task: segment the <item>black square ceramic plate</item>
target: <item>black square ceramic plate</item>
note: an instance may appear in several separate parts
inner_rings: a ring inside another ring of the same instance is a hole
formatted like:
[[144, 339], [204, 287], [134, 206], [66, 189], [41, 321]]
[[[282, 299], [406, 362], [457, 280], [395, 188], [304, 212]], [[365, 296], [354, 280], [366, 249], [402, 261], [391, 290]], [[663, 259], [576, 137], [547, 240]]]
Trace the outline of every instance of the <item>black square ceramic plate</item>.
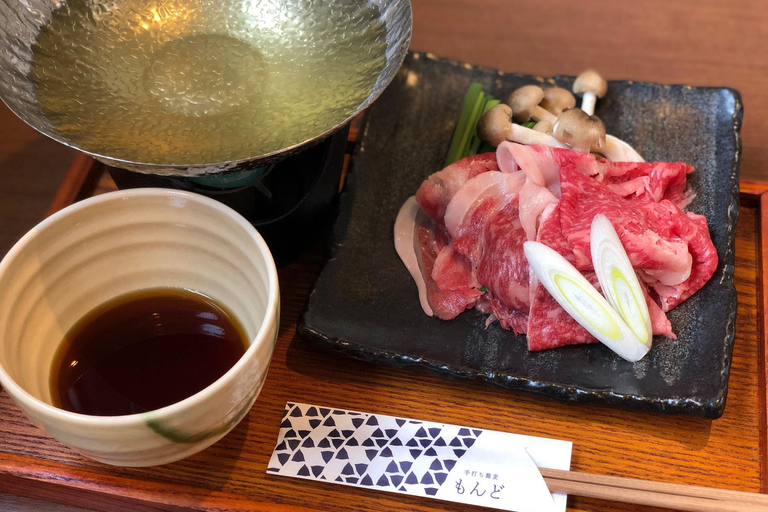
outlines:
[[714, 277], [696, 294], [668, 315], [679, 340], [655, 339], [653, 349], [645, 359], [635, 364], [626, 362], [600, 344], [568, 347], [533, 353], [527, 352], [525, 339], [495, 325], [484, 329], [485, 316], [471, 310], [448, 322], [426, 316], [419, 305], [416, 287], [393, 249], [393, 223], [400, 206], [428, 175], [441, 169], [467, 86], [476, 81], [497, 98], [505, 98], [512, 90], [527, 83], [553, 82], [570, 89], [572, 78], [559, 76], [551, 80], [505, 73], [421, 54], [410, 54], [395, 80], [369, 111], [362, 139], [352, 161], [353, 169], [344, 192], [328, 258], [310, 296], [300, 324], [300, 333], [315, 343], [364, 360], [400, 366], [419, 365], [449, 376], [482, 379], [502, 387], [540, 393], [564, 401], [601, 403], [638, 410], [688, 414], [717, 419], [724, 410], [735, 325], [736, 295], [733, 283], [734, 239], [738, 208], [738, 170], [742, 108], [739, 93], [733, 89], [662, 85], [637, 82], [611, 82], [607, 96], [598, 102], [597, 112], [611, 133], [630, 143], [649, 161], [686, 161], [697, 169], [688, 179], [697, 196], [688, 209], [706, 215], [720, 262]]

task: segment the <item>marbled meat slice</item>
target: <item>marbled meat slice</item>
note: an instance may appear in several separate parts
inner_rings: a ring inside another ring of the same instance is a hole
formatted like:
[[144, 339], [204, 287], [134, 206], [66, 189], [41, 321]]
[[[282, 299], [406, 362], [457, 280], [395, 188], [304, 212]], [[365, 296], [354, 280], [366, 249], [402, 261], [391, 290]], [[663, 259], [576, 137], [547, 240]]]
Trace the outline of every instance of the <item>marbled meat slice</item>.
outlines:
[[499, 170], [495, 153], [484, 153], [464, 158], [429, 176], [422, 184], [416, 193], [417, 201], [425, 213], [431, 217], [436, 224], [443, 225], [443, 219], [447, 206], [460, 187], [468, 180], [484, 172]]
[[523, 250], [523, 243], [527, 240], [519, 218], [519, 205], [516, 197], [486, 223], [484, 231], [484, 251], [477, 269], [477, 280], [487, 287], [491, 309], [503, 328], [510, 329], [519, 334], [527, 332], [528, 314], [530, 306], [529, 277], [529, 266]]
[[[478, 283], [487, 287], [483, 309], [487, 305], [504, 328], [511, 329], [517, 333], [525, 333], [529, 304], [528, 265], [523, 252], [522, 244], [525, 240], [525, 234], [520, 225], [518, 194], [526, 179], [524, 172], [502, 172], [492, 171], [479, 174], [468, 180], [460, 187], [447, 207], [444, 219], [446, 228], [453, 237], [452, 248], [469, 261]], [[433, 277], [440, 287], [445, 288], [441, 285], [436, 264]]]
[[419, 225], [418, 244], [429, 302], [438, 318], [451, 319], [472, 306], [494, 315], [503, 328], [527, 334], [530, 351], [597, 341], [558, 305], [531, 273], [522, 246], [526, 239], [537, 239], [564, 255], [599, 289], [589, 253], [589, 230], [595, 214], [603, 213], [611, 220], [644, 284], [653, 332], [675, 338], [664, 312], [683, 301], [701, 287], [714, 272], [718, 260], [704, 217], [681, 210], [693, 197], [686, 191], [686, 177], [693, 169], [684, 163], [620, 163], [596, 160], [594, 156], [569, 150], [501, 143], [497, 154], [490, 153], [464, 158], [425, 179], [416, 195], [420, 207], [435, 221]]
[[[537, 280], [535, 274], [531, 273], [530, 292], [531, 296], [529, 316], [527, 329], [528, 349], [534, 351], [549, 349], [567, 345], [598, 342], [597, 340], [572, 318]], [[574, 264], [574, 257], [563, 234], [561, 226], [561, 209], [559, 204], [547, 209], [542, 216], [537, 240], [555, 250]], [[646, 299], [651, 319], [653, 334], [666, 336], [675, 339], [669, 320], [661, 309], [646, 293]], [[581, 272], [599, 292], [601, 288], [595, 272], [589, 270]]]
[[446, 228], [453, 239], [452, 246], [460, 253], [467, 257], [471, 262], [475, 271], [478, 267], [485, 251], [485, 233], [488, 223], [503, 209], [513, 201], [517, 206], [517, 197], [526, 179], [524, 173], [520, 172], [511, 173], [493, 172], [487, 172], [476, 176], [465, 183], [459, 190], [446, 208], [445, 221]]
[[613, 162], [603, 161], [604, 176], [609, 189], [620, 196], [644, 197], [655, 202], [663, 200], [669, 200], [681, 209], [686, 207], [694, 197], [692, 192], [686, 191], [687, 175], [693, 171], [693, 166], [680, 162], [667, 163], [663, 162], [646, 163], [626, 162]]
[[[534, 274], [530, 273], [530, 307], [527, 331], [528, 349], [532, 351], [543, 350], [567, 345], [585, 343], [592, 343], [597, 341], [566, 312], [540, 283]], [[536, 240], [552, 248], [573, 263], [573, 256], [563, 235], [560, 226], [560, 210], [559, 205], [551, 205], [542, 214]], [[584, 275], [594, 285], [597, 280], [594, 272], [589, 272]]]
[[482, 294], [479, 290], [475, 280], [468, 260], [454, 251], [450, 244], [450, 237], [444, 229], [429, 221], [421, 223], [418, 227], [418, 244], [420, 263], [427, 293], [427, 299], [435, 315], [442, 320], [451, 320], [467, 309], [473, 307]]
[[685, 300], [706, 283], [715, 271], [718, 260], [716, 250], [711, 241], [705, 217], [692, 213], [685, 213], [670, 200], [665, 199], [655, 202], [648, 194], [621, 196], [613, 192], [606, 184], [584, 175], [571, 165], [562, 165], [560, 170], [562, 196], [559, 204], [562, 212], [561, 223], [563, 233], [573, 254], [574, 264], [580, 270], [592, 269], [589, 240], [591, 222], [596, 214], [604, 214], [613, 224], [634, 267], [659, 301], [662, 310], [667, 311]]

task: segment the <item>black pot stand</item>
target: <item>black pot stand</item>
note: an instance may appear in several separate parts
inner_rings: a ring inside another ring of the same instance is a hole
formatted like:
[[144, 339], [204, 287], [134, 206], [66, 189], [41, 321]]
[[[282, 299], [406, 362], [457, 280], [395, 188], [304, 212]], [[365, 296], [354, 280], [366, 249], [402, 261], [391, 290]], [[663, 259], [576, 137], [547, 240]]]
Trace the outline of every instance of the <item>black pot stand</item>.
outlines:
[[339, 187], [347, 144], [349, 127], [347, 124], [324, 141], [276, 164], [235, 175], [222, 174], [200, 179], [174, 176], [159, 176], [134, 172], [123, 169], [108, 167], [109, 172], [119, 189], [147, 187], [171, 188], [195, 192], [217, 200], [231, 207], [245, 217], [259, 232], [268, 244], [278, 266], [282, 266], [294, 260], [327, 232], [337, 213]]

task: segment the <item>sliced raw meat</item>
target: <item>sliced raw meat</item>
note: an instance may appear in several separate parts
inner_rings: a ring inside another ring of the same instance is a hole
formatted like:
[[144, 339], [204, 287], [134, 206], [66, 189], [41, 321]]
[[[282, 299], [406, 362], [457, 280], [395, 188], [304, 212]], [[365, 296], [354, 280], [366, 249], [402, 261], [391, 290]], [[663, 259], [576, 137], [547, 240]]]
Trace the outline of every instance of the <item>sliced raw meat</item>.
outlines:
[[[525, 232], [520, 228], [518, 194], [527, 177], [521, 172], [504, 173], [495, 171], [480, 174], [470, 179], [458, 190], [446, 209], [444, 220], [448, 232], [454, 236], [452, 246], [455, 251], [469, 259], [478, 282], [487, 288], [487, 301], [495, 316], [504, 328], [511, 329], [518, 333], [525, 333], [529, 304], [528, 265], [523, 252], [522, 244], [525, 240]], [[437, 271], [432, 273], [441, 288]]]
[[416, 284], [422, 309], [430, 317], [435, 315], [428, 300], [421, 250], [419, 246], [418, 227], [429, 219], [415, 200], [415, 196], [411, 196], [404, 203], [400, 209], [395, 221], [394, 232], [395, 250]]
[[472, 290], [469, 294], [479, 296], [478, 290], [480, 286], [471, 269], [470, 263], [467, 258], [456, 252], [451, 245], [446, 245], [438, 253], [432, 270], [431, 277], [439, 288], [444, 291], [455, 291]]
[[[572, 318], [545, 289], [534, 276], [531, 281], [532, 299], [527, 328], [528, 350], [533, 351], [544, 350], [574, 344], [593, 343], [598, 341]], [[597, 282], [594, 272], [583, 273], [593, 284]]]
[[499, 323], [502, 328], [512, 331], [517, 334], [526, 334], [528, 327], [528, 311], [523, 311], [509, 308], [499, 300], [491, 296], [489, 300], [491, 309], [493, 316]]
[[485, 244], [484, 232], [489, 222], [500, 211], [513, 201], [517, 204], [516, 199], [525, 180], [525, 176], [521, 171], [509, 174], [498, 172], [486, 172], [467, 181], [458, 191], [447, 207], [445, 217], [445, 224], [449, 233], [453, 238], [453, 247], [471, 261], [474, 269], [476, 270], [483, 255]]
[[668, 311], [683, 302], [697, 291], [711, 278], [715, 271], [718, 263], [718, 256], [710, 237], [705, 217], [688, 211], [683, 215], [680, 224], [670, 226], [670, 232], [668, 236], [678, 236], [688, 245], [693, 261], [690, 275], [685, 281], [675, 285], [667, 285], [662, 281], [661, 276], [650, 271], [644, 271], [648, 275], [657, 280], [649, 284], [657, 296], [663, 311]]
[[592, 267], [589, 245], [591, 220], [600, 212], [612, 222], [643, 284], [654, 333], [674, 337], [666, 311], [688, 298], [710, 278], [718, 263], [704, 217], [681, 210], [693, 196], [686, 191], [686, 177], [693, 169], [684, 163], [620, 163], [597, 159], [591, 155], [568, 150], [503, 142], [496, 152], [465, 158], [425, 179], [416, 195], [422, 220], [409, 229], [414, 233], [414, 253], [409, 269], [424, 280], [419, 286], [425, 311], [450, 320], [471, 306], [490, 314], [489, 321], [498, 320], [503, 328], [528, 335], [529, 350], [540, 350], [564, 345], [597, 341], [562, 309], [530, 272], [522, 244], [527, 240], [537, 240], [553, 248], [576, 266], [599, 291], [599, 284]]
[[[533, 296], [529, 316], [527, 331], [528, 349], [532, 351], [542, 350], [574, 344], [593, 343], [598, 341], [591, 335], [569, 315], [545, 289], [532, 273], [531, 285]], [[666, 315], [652, 299], [645, 294], [650, 316], [653, 335], [662, 335], [676, 340], [676, 335], [672, 332], [671, 324]], [[599, 282], [594, 272], [588, 271], [582, 273], [597, 290], [602, 291]]]
[[[527, 331], [528, 347], [531, 351], [543, 350], [573, 344], [592, 343], [597, 341], [563, 309], [538, 281], [531, 272], [531, 301]], [[573, 263], [574, 257], [561, 228], [561, 207], [559, 205], [549, 209], [543, 214], [537, 240], [552, 248]], [[664, 313], [654, 301], [646, 294], [646, 299], [651, 319], [653, 334], [675, 338], [669, 321]], [[599, 291], [601, 290], [598, 279], [592, 270], [582, 272], [589, 282]]]
[[693, 193], [686, 193], [686, 176], [694, 169], [689, 165], [681, 162], [669, 163], [658, 162], [652, 163], [604, 162], [605, 180], [610, 190], [621, 196], [643, 196], [655, 202], [659, 202], [665, 199], [672, 202], [681, 209], [688, 205], [693, 197]]
[[[450, 237], [444, 229], [436, 226], [417, 204], [415, 198], [411, 197], [402, 206], [395, 223], [394, 235], [396, 251], [408, 269], [416, 283], [422, 308], [429, 317], [435, 315], [444, 320], [453, 319], [464, 310], [473, 306], [481, 295], [467, 259], [454, 252], [450, 244]], [[438, 280], [433, 279], [434, 274]]]
[[499, 170], [496, 159], [495, 153], [484, 153], [464, 158], [429, 176], [422, 184], [416, 193], [416, 199], [421, 207], [438, 225], [442, 225], [447, 206], [455, 194], [466, 181], [484, 172]]
[[527, 180], [520, 193], [520, 221], [528, 240], [535, 240], [538, 227], [538, 222], [541, 215], [548, 206], [555, 205], [559, 202], [559, 198], [554, 195], [549, 189], [536, 184], [532, 180]]
[[[486, 172], [468, 180], [458, 191], [447, 207], [444, 220], [449, 232], [455, 236], [451, 247], [469, 261], [478, 283], [487, 286], [487, 303], [502, 326], [523, 334], [527, 326], [528, 302], [528, 265], [522, 249], [525, 234], [520, 226], [517, 195], [526, 179], [523, 172], [508, 173]], [[447, 288], [442, 285], [440, 274], [444, 272], [436, 263], [432, 276], [442, 290]]]
[[[521, 226], [518, 214], [518, 200], [514, 199], [487, 223], [484, 235], [484, 252], [477, 269], [477, 281], [486, 286], [497, 317], [500, 321], [511, 316], [512, 310], [526, 316], [530, 305], [529, 288], [529, 266], [523, 251], [523, 243], [527, 238]], [[515, 332], [525, 332], [525, 328], [517, 327]]]
[[[592, 343], [597, 341], [567, 313], [537, 280], [534, 273], [530, 273], [530, 304], [529, 319], [527, 329], [528, 349], [532, 351], [543, 350], [572, 344], [587, 343]], [[560, 207], [556, 205], [547, 209], [542, 216], [537, 240], [553, 249], [573, 263], [573, 256], [563, 235], [560, 225]], [[594, 272], [589, 272], [584, 275], [593, 284], [599, 284]]]
[[524, 334], [527, 328], [528, 318], [527, 311], [525, 312], [510, 309], [491, 296], [489, 291], [479, 300], [475, 307], [478, 311], [489, 315], [486, 320], [485, 324], [486, 328], [497, 320], [504, 329], [511, 330], [518, 334]]
[[717, 253], [711, 241], [705, 219], [695, 214], [682, 212], [673, 202], [663, 199], [657, 203], [646, 195], [622, 197], [612, 192], [605, 183], [601, 183], [582, 174], [570, 165], [562, 165], [561, 170], [561, 190], [562, 230], [574, 257], [576, 267], [581, 270], [592, 269], [589, 246], [589, 231], [592, 218], [599, 213], [606, 215], [615, 227], [633, 266], [639, 271], [642, 278], [655, 292], [659, 299], [662, 311], [666, 311], [685, 300], [703, 285], [712, 275], [717, 265]]
[[511, 150], [512, 148], [512, 143], [504, 141], [497, 148], [495, 154], [500, 171], [504, 173], [512, 173], [521, 170]]
[[519, 218], [528, 240], [534, 240], [536, 236], [537, 225], [539, 217], [546, 207], [559, 201], [560, 189], [559, 171], [556, 156], [557, 149], [544, 146], [529, 146], [513, 143], [503, 142], [497, 149], [500, 161], [512, 160], [526, 174], [526, 181], [520, 192]]
[[[466, 309], [473, 307], [481, 295], [476, 286], [468, 260], [454, 251], [449, 244], [451, 240], [445, 231], [428, 221], [421, 223], [418, 227], [418, 238], [419, 256], [422, 262], [423, 274], [425, 281], [428, 301], [435, 315], [444, 320], [453, 319]], [[433, 279], [436, 274], [438, 279]]]
[[677, 339], [677, 337], [672, 330], [671, 324], [666, 314], [650, 296], [646, 287], [641, 281], [641, 286], [643, 290], [648, 309], [651, 322], [652, 333], [655, 335], [662, 335], [672, 339]]
[[[502, 142], [497, 149], [497, 158], [504, 163], [511, 160], [524, 172], [529, 180], [540, 186], [550, 188], [554, 195], [559, 195], [559, 169], [555, 156], [558, 149], [547, 146], [530, 146], [508, 142]], [[511, 165], [505, 163], [505, 167]]]
[[509, 173], [493, 172], [486, 172], [473, 177], [464, 183], [450, 201], [446, 209], [444, 219], [445, 226], [451, 236], [458, 237], [477, 207], [488, 200], [493, 200], [498, 207], [496, 211], [504, 207], [512, 198], [517, 196], [526, 178], [524, 173], [520, 172]]

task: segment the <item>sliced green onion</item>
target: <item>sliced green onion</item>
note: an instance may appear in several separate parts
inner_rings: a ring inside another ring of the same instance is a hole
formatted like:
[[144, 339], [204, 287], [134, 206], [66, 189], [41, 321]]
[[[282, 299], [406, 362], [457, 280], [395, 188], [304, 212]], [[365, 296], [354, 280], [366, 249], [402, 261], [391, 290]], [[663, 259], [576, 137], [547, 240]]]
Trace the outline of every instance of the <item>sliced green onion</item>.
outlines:
[[488, 291], [487, 287], [483, 285], [479, 289], [479, 291], [483, 293], [487, 293]]
[[524, 251], [529, 264], [541, 283], [570, 316], [596, 338], [624, 359], [633, 362], [640, 360], [648, 352], [650, 347], [639, 340], [617, 312], [583, 275], [576, 270], [570, 263], [557, 252], [545, 245], [537, 242], [527, 241], [524, 245]]
[[477, 136], [477, 123], [485, 111], [486, 106], [490, 97], [484, 93], [483, 101], [479, 110], [474, 112], [475, 116], [471, 119], [466, 139], [464, 139], [460, 150], [459, 159], [473, 154], [472, 149], [475, 139], [479, 140]]
[[532, 128], [536, 125], [536, 122], [532, 121], [528, 121], [530, 122], [522, 123], [523, 128], [524, 127], [533, 129]]
[[591, 254], [594, 267], [603, 292], [608, 301], [620, 315], [638, 339], [650, 347], [652, 340], [652, 330], [650, 318], [644, 293], [622, 244], [615, 230], [610, 221], [605, 215], [597, 214], [592, 221], [590, 237]]
[[447, 166], [461, 158], [462, 152], [468, 144], [474, 130], [476, 130], [476, 123], [480, 113], [485, 104], [485, 95], [482, 89], [482, 85], [478, 83], [473, 83], [469, 87], [465, 96], [460, 116], [446, 157], [445, 166]]
[[489, 95], [485, 95], [489, 98], [484, 109], [482, 113], [484, 114], [488, 111], [493, 107], [501, 103], [501, 101], [497, 99], [493, 98]]
[[481, 114], [475, 122], [474, 125], [474, 130], [469, 149], [464, 156], [468, 156], [477, 154], [483, 142], [477, 135], [477, 124], [479, 121], [480, 117], [493, 107], [499, 104], [501, 100], [495, 99], [488, 95], [486, 95], [487, 100]]

